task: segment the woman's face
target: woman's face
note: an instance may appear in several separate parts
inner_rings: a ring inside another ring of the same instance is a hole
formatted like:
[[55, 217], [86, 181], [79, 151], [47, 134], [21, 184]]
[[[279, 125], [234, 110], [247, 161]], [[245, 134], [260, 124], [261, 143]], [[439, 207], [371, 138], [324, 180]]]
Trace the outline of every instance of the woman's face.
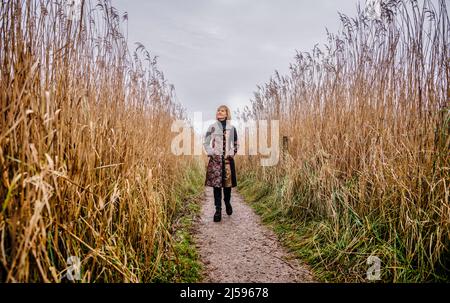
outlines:
[[217, 119], [223, 121], [221, 120], [225, 120], [227, 118], [227, 114], [226, 109], [222, 108], [220, 108], [217, 110], [216, 117]]

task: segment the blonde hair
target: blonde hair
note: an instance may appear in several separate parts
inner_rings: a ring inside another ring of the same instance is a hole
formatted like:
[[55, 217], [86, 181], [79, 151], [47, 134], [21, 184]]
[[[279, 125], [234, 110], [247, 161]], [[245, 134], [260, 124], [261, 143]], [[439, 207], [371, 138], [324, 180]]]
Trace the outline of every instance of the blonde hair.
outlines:
[[226, 110], [227, 118], [225, 119], [230, 120], [231, 120], [231, 112], [229, 108], [227, 107], [229, 106], [223, 105], [222, 105], [218, 107], [217, 110], [218, 112], [220, 109], [224, 109]]

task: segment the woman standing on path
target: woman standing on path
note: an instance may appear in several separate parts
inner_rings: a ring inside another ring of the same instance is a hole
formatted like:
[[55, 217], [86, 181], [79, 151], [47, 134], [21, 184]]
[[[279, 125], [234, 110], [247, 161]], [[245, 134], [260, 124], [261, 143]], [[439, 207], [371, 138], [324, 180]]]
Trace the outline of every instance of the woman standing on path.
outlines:
[[234, 158], [238, 149], [238, 142], [236, 128], [230, 124], [231, 116], [229, 108], [223, 105], [218, 108], [216, 115], [217, 121], [209, 126], [205, 136], [204, 145], [207, 154], [209, 158], [206, 175], [205, 185], [214, 188], [214, 196], [216, 211], [214, 215], [214, 222], [221, 222], [222, 201], [222, 187], [227, 215], [232, 215], [231, 196], [231, 188], [237, 186]]

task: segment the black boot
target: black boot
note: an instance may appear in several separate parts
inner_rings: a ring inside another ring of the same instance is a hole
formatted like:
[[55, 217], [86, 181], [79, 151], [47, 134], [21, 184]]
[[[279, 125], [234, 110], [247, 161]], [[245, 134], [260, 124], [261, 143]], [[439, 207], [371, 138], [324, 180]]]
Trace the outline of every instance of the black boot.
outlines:
[[220, 222], [221, 220], [221, 209], [217, 208], [215, 213], [214, 216], [214, 222]]
[[226, 209], [227, 216], [228, 214], [229, 216], [232, 215], [233, 211], [232, 208], [231, 203], [227, 202], [229, 203], [225, 203]]

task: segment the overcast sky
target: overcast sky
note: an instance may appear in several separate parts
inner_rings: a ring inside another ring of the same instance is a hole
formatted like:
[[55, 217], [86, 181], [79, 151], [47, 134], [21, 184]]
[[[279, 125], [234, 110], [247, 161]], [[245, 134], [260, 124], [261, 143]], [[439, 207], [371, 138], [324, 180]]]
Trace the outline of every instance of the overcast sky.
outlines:
[[282, 74], [287, 74], [289, 65], [293, 62], [296, 51], [310, 51], [316, 43], [323, 44], [326, 40], [326, 28], [336, 33], [340, 26], [338, 11], [354, 17], [357, 0], [191, 0], [112, 0], [112, 4], [119, 10], [120, 14], [128, 12], [128, 31], [130, 49], [135, 50], [135, 42], [140, 42], [154, 55], [158, 56], [158, 66], [170, 83], [174, 84], [178, 100], [191, 113], [195, 111], [203, 112], [204, 120], [214, 119], [215, 111], [220, 104], [230, 105], [232, 111], [249, 104], [257, 85], [266, 83], [276, 69]]

